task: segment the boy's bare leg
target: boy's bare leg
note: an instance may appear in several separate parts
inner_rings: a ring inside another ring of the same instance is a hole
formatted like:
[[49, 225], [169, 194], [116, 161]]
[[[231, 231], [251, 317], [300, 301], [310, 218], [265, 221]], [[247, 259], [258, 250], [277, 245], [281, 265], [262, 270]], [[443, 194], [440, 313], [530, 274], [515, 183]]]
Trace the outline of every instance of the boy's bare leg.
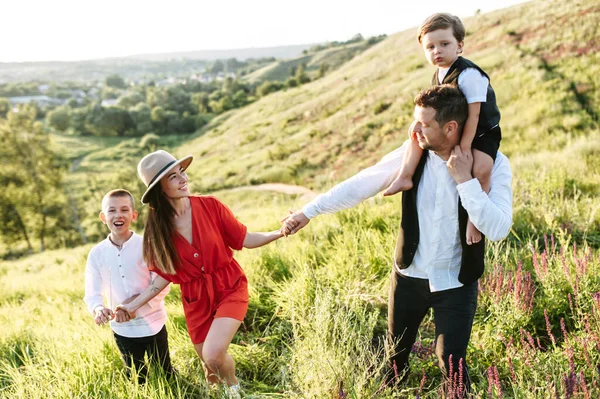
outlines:
[[[419, 163], [423, 151], [415, 139], [410, 139], [399, 174], [383, 194], [385, 196], [390, 196], [402, 191], [407, 191], [413, 188], [412, 178]], [[412, 125], [410, 130], [412, 132]]]
[[[484, 191], [489, 194], [491, 181], [490, 183], [492, 169], [494, 163], [492, 158], [487, 154], [479, 150], [473, 149], [473, 160], [474, 158], [473, 171], [474, 177], [478, 179]], [[482, 240], [481, 232], [468, 220], [466, 235], [466, 241], [469, 246]]]

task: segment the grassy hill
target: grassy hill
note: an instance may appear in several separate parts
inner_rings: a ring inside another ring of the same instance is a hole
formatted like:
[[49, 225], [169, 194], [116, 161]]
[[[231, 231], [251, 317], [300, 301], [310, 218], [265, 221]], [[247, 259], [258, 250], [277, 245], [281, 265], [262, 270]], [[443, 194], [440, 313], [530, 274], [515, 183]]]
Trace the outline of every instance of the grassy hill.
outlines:
[[[413, 96], [427, 84], [434, 70], [426, 63], [412, 30], [394, 35], [343, 66], [338, 71], [308, 85], [273, 94], [243, 109], [217, 118], [203, 136], [185, 144], [185, 151], [202, 156], [203, 166], [200, 187], [213, 189], [256, 181], [292, 181], [311, 184], [319, 187], [327, 183], [319, 179], [334, 171], [335, 178], [344, 177], [369, 164], [402, 142], [411, 119]], [[577, 137], [586, 136], [597, 131], [600, 100], [598, 93], [598, 34], [595, 22], [599, 12], [593, 1], [578, 6], [571, 2], [556, 3], [550, 1], [530, 3], [504, 11], [477, 16], [466, 21], [468, 32], [465, 55], [489, 71], [502, 114], [501, 124], [505, 133], [501, 148], [509, 156], [549, 150], [556, 151], [565, 148]], [[234, 152], [238, 154], [233, 162], [228, 162]]]
[[[247, 107], [216, 118], [204, 134], [180, 147], [179, 153], [191, 153], [201, 158], [201, 166], [190, 171], [196, 191], [211, 191], [241, 185], [269, 182], [284, 182], [304, 185], [321, 190], [371, 164], [402, 143], [411, 120], [414, 95], [428, 83], [434, 70], [427, 64], [415, 39], [415, 29], [397, 34], [368, 50], [329, 75], [310, 84], [271, 95]], [[468, 19], [465, 56], [477, 62], [490, 74], [502, 115], [503, 140], [500, 149], [511, 158], [519, 186], [516, 203], [531, 208], [532, 192], [538, 186], [554, 185], [557, 190], [576, 192], [594, 203], [600, 182], [596, 167], [589, 167], [597, 150], [600, 101], [600, 68], [598, 20], [600, 9], [595, 2], [543, 2], [534, 2]], [[580, 212], [569, 213], [576, 225], [581, 223], [583, 231], [600, 226], [600, 216], [596, 211], [589, 215], [581, 207]], [[559, 173], [555, 166], [562, 163], [570, 166]], [[532, 174], [532, 179], [520, 179], [521, 174]], [[568, 219], [564, 213], [559, 219], [563, 222]], [[564, 202], [559, 202], [556, 209], [562, 209]], [[543, 162], [551, 158], [556, 164]]]
[[326, 64], [330, 70], [338, 67], [366, 49], [371, 45], [365, 40], [361, 42], [348, 44], [341, 46], [333, 47], [318, 51], [312, 51], [293, 58], [276, 61], [245, 76], [244, 79], [250, 82], [255, 83], [270, 80], [285, 81], [290, 75], [290, 69], [298, 67], [305, 63], [307, 72], [311, 75], [316, 75], [321, 65]]
[[[510, 157], [514, 178], [514, 226], [507, 240], [487, 246], [487, 273], [480, 282], [479, 304], [468, 353], [476, 398], [592, 398], [600, 396], [600, 250], [600, 132], [598, 126], [599, 92], [600, 6], [594, 1], [537, 1], [467, 19], [466, 56], [489, 71], [502, 114], [502, 151]], [[390, 348], [385, 345], [386, 305], [390, 260], [399, 218], [399, 198], [375, 198], [352, 210], [318, 218], [299, 234], [257, 250], [245, 250], [235, 254], [250, 279], [250, 310], [231, 348], [248, 398], [360, 398], [439, 397], [441, 378], [433, 351], [434, 328], [431, 316], [427, 316], [412, 357], [412, 372], [407, 385], [395, 390], [381, 387], [381, 369]], [[374, 162], [403, 142], [413, 109], [412, 97], [427, 84], [432, 73], [415, 39], [415, 29], [393, 35], [323, 78], [295, 89], [274, 93], [244, 108], [220, 116], [195, 135], [165, 138], [161, 146], [179, 155], [194, 154], [197, 160], [189, 170], [193, 191], [214, 193], [233, 209], [234, 213], [254, 231], [278, 228], [278, 218], [306, 201], [295, 195], [227, 190], [234, 187], [265, 182], [295, 183], [322, 191]], [[167, 299], [172, 357], [182, 376], [168, 384], [158, 376], [142, 387], [125, 381], [120, 370], [117, 353], [108, 330], [96, 328], [83, 306], [82, 271], [89, 245], [74, 249], [55, 251], [0, 264], [0, 355], [0, 395], [12, 398], [51, 397], [220, 398], [223, 393], [205, 388], [200, 365], [186, 336], [176, 287]], [[117, 185], [130, 188], [138, 198], [142, 191], [134, 170], [138, 160], [147, 152], [136, 139], [105, 141], [56, 137], [56, 145], [66, 151], [75, 166], [69, 177], [72, 190], [78, 192], [80, 214], [98, 238], [105, 233], [95, 221], [100, 195]]]

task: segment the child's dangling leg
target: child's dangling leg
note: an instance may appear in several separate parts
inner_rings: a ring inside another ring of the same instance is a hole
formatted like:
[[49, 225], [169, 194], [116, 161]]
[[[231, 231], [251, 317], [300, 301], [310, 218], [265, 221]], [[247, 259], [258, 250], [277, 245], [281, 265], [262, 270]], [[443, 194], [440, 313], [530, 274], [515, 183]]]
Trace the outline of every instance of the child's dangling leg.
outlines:
[[395, 179], [382, 195], [386, 196], [390, 196], [402, 191], [409, 191], [413, 186], [412, 177], [419, 163], [423, 151], [420, 147], [413, 131], [415, 122], [409, 127], [409, 139], [410, 137], [409, 145], [406, 152], [398, 175]]
[[[474, 162], [473, 167], [473, 176], [478, 179], [484, 191], [485, 191], [488, 195], [491, 187], [491, 177], [494, 161], [489, 155], [479, 150], [472, 149]], [[481, 232], [473, 225], [469, 219], [466, 232], [466, 241], [468, 245], [471, 245], [479, 242], [482, 238]]]

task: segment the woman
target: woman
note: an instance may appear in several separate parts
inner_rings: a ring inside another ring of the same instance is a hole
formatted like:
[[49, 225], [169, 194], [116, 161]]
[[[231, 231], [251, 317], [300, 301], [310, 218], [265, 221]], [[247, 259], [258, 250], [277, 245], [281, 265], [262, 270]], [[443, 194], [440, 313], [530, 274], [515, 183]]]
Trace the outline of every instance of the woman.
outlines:
[[203, 361], [208, 383], [225, 383], [236, 393], [239, 389], [234, 360], [226, 351], [247, 312], [248, 303], [247, 279], [242, 269], [233, 257], [232, 249], [261, 247], [283, 236], [281, 232], [256, 233], [248, 232], [227, 207], [212, 196], [190, 196], [186, 171], [194, 158], [190, 155], [178, 160], [165, 151], [159, 150], [144, 157], [138, 165], [138, 174], [148, 188], [141, 199], [143, 204], [149, 204], [149, 211], [144, 233], [143, 253], [145, 261], [158, 276], [150, 286], [132, 302], [118, 307], [134, 318], [136, 310], [156, 295], [170, 283], [180, 284], [185, 317], [189, 334], [197, 353]]

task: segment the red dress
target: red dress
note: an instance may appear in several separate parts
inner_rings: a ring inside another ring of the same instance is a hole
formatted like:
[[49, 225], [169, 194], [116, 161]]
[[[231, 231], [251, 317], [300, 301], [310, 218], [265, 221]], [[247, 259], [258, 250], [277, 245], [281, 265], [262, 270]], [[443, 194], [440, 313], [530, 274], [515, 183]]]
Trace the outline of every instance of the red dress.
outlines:
[[204, 342], [214, 318], [229, 317], [242, 321], [248, 308], [248, 296], [247, 279], [241, 267], [233, 257], [232, 249], [241, 250], [247, 231], [247, 227], [238, 221], [229, 208], [212, 196], [190, 196], [192, 215], [192, 245], [178, 233], [173, 237], [176, 249], [181, 259], [175, 275], [165, 274], [153, 267], [152, 270], [170, 282], [180, 285], [184, 312], [188, 331], [192, 342], [196, 344]]

